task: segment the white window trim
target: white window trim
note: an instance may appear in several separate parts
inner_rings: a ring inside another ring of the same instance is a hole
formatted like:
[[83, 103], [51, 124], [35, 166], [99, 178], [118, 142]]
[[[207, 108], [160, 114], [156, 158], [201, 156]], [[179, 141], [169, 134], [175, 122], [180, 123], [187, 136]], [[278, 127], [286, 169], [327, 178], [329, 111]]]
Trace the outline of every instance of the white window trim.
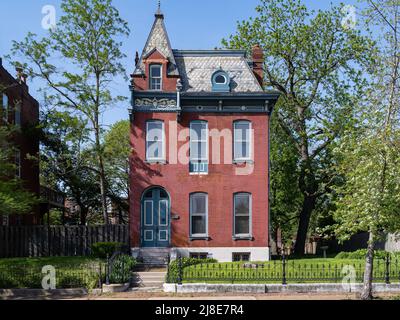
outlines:
[[[209, 135], [208, 122], [206, 121], [200, 120], [190, 121], [190, 144], [189, 146], [191, 151], [192, 142], [193, 143], [204, 143], [204, 141], [206, 145], [205, 147], [206, 151], [206, 155], [205, 158], [198, 157], [194, 158], [192, 154], [192, 152], [190, 152], [190, 161], [207, 161], [208, 164], [209, 158]], [[196, 132], [192, 129], [194, 124], [198, 124], [200, 123], [205, 124], [206, 128], [205, 127], [206, 134], [206, 138], [205, 140], [197, 139], [193, 139], [192, 136], [192, 132]]]
[[[234, 238], [247, 238], [252, 237], [252, 194], [250, 193], [240, 192], [234, 194], [233, 209], [233, 234]], [[242, 195], [247, 195], [249, 198], [249, 213], [248, 215], [240, 214], [236, 214], [236, 200], [237, 196], [241, 196]], [[236, 217], [239, 216], [244, 216], [249, 217], [249, 233], [247, 234], [236, 234]]]
[[[234, 122], [233, 139], [233, 157], [235, 162], [246, 161], [252, 161], [253, 159], [252, 153], [253, 147], [253, 138], [252, 122], [247, 120], [239, 120]], [[241, 140], [243, 139], [236, 140], [236, 125], [241, 123], [245, 123], [249, 124], [249, 142], [248, 140], [249, 147], [249, 156], [247, 157], [243, 157], [237, 158], [236, 155], [236, 143], [240, 143], [247, 142], [246, 140]]]
[[[146, 161], [151, 162], [165, 162], [166, 160], [166, 146], [165, 139], [166, 141], [165, 127], [164, 122], [160, 120], [151, 120], [146, 122], [146, 142], [145, 140], [146, 146]], [[148, 137], [149, 131], [148, 127], [150, 123], [161, 123], [162, 125], [162, 156], [158, 158], [153, 157], [149, 157], [148, 150], [148, 144], [149, 140]]]
[[[162, 78], [163, 72], [163, 68], [162, 64], [150, 64], [149, 69], [149, 87], [151, 91], [162, 91], [163, 85], [163, 76]], [[152, 79], [160, 79], [160, 89], [153, 89], [152, 86]], [[153, 77], [152, 74], [152, 69], [156, 67], [159, 67], [160, 69], [160, 76], [158, 77]]]
[[[190, 237], [193, 238], [207, 238], [208, 236], [208, 194], [199, 192], [198, 193], [194, 193], [190, 194], [190, 206], [189, 211], [190, 219]], [[194, 214], [192, 212], [193, 205], [192, 201], [193, 197], [197, 195], [201, 195], [205, 196], [206, 203], [205, 208], [206, 212], [201, 214], [198, 213]], [[202, 234], [198, 233], [194, 234], [192, 230], [192, 220], [193, 216], [198, 216], [205, 217], [205, 219], [206, 233]]]

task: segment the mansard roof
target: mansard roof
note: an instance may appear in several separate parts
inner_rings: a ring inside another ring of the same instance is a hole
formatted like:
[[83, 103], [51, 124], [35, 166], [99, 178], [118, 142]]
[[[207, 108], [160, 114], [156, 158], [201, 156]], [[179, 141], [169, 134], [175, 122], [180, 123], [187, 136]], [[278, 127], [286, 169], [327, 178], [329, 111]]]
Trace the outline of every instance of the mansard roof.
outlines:
[[140, 59], [138, 64], [134, 72], [134, 75], [143, 75], [145, 68], [143, 61], [143, 59], [156, 49], [164, 56], [169, 60], [168, 75], [179, 75], [174, 56], [164, 22], [164, 18], [163, 13], [157, 12], [155, 16], [155, 20]]
[[183, 87], [182, 92], [212, 92], [212, 76], [217, 70], [221, 70], [225, 72], [229, 75], [231, 81], [230, 85], [232, 93], [260, 92], [264, 92], [249, 65], [249, 62], [246, 57], [246, 51], [238, 50], [173, 50]]

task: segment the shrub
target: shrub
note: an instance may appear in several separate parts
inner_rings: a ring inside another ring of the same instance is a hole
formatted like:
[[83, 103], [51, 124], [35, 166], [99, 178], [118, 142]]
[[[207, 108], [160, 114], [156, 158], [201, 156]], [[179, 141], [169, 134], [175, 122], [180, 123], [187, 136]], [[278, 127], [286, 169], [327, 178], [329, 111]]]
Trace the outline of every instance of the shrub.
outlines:
[[91, 253], [93, 257], [102, 259], [106, 259], [108, 257], [106, 256], [111, 257], [115, 252], [123, 250], [124, 245], [123, 243], [115, 242], [100, 242], [93, 244], [91, 247]]
[[136, 259], [128, 255], [119, 255], [111, 262], [110, 269], [110, 283], [115, 284], [125, 283], [129, 281], [131, 277], [131, 273], [136, 264], [137, 264]]
[[[334, 257], [337, 259], [365, 259], [367, 253], [367, 249], [359, 249], [359, 250], [352, 252], [341, 252]], [[382, 259], [386, 258], [387, 252], [383, 250], [382, 250], [375, 250], [375, 258]], [[400, 257], [400, 253], [391, 253], [392, 256]]]
[[[171, 261], [171, 262], [169, 266], [167, 283], [176, 283], [179, 277], [179, 260], [178, 259]], [[186, 258], [182, 258], [182, 269], [183, 269], [189, 266], [200, 264], [209, 264], [216, 263], [219, 262], [215, 259], [210, 258], [204, 259]]]

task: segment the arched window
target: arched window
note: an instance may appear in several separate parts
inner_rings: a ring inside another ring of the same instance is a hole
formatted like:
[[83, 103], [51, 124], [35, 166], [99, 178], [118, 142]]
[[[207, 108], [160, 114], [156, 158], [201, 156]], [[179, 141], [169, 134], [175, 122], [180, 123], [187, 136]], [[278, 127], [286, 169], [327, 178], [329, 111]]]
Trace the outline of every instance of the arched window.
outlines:
[[238, 193], [234, 195], [234, 236], [239, 238], [242, 237], [250, 237], [252, 232], [251, 223], [252, 199], [250, 193]]
[[252, 140], [251, 142], [252, 132], [252, 126], [250, 121], [241, 120], [234, 122], [234, 161], [246, 161], [251, 160]]
[[222, 70], [219, 70], [213, 73], [211, 80], [212, 84], [212, 91], [215, 92], [229, 92], [230, 90], [230, 79], [229, 74]]
[[201, 238], [208, 237], [208, 197], [207, 193], [194, 193], [190, 195], [190, 236], [193, 238], [199, 237]]
[[150, 120], [152, 121], [147, 121], [146, 126], [146, 161], [165, 161], [165, 141], [164, 122], [157, 120]]
[[150, 75], [150, 85], [150, 90], [162, 91], [162, 65], [158, 64], [153, 64], [151, 65], [150, 66], [150, 71], [149, 69]]

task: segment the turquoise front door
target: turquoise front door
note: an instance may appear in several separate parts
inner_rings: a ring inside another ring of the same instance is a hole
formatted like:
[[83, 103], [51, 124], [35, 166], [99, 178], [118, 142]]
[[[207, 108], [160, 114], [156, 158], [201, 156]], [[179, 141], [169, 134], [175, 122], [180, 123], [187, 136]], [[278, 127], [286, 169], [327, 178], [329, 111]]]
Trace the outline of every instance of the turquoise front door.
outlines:
[[142, 213], [141, 236], [141, 242], [143, 247], [161, 248], [170, 246], [170, 200], [166, 191], [160, 188], [153, 188], [144, 192], [142, 200]]

